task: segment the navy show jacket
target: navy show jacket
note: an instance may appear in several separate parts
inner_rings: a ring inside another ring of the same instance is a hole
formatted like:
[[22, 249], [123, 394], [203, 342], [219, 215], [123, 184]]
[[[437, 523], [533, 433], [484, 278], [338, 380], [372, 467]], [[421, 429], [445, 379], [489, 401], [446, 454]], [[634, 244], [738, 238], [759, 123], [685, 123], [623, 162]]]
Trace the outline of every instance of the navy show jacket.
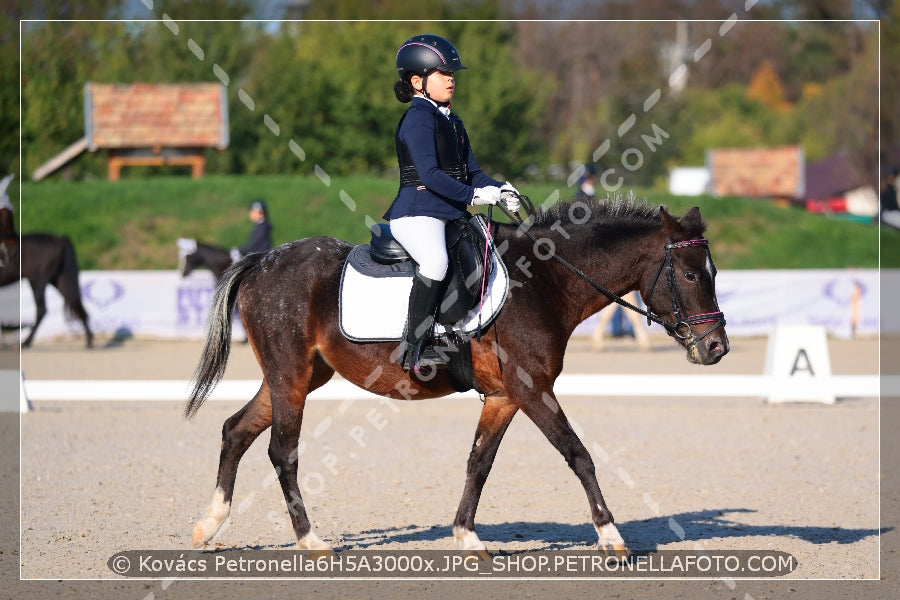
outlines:
[[415, 97], [403, 118], [397, 133], [398, 141], [405, 144], [409, 150], [418, 175], [425, 189], [412, 185], [400, 187], [396, 198], [383, 217], [388, 220], [406, 216], [428, 216], [451, 220], [463, 216], [472, 200], [475, 187], [503, 185], [482, 172], [473, 155], [467, 134], [460, 118], [451, 112], [449, 118], [468, 149], [467, 165], [468, 171], [468, 183], [458, 181], [442, 170], [439, 165], [435, 135], [436, 127], [435, 118], [442, 119], [446, 118], [433, 103], [423, 97]]
[[259, 252], [265, 252], [271, 249], [272, 245], [272, 235], [271, 237], [272, 227], [267, 220], [263, 220], [255, 224], [248, 239], [248, 241], [243, 247], [239, 248], [240, 253], [243, 255]]

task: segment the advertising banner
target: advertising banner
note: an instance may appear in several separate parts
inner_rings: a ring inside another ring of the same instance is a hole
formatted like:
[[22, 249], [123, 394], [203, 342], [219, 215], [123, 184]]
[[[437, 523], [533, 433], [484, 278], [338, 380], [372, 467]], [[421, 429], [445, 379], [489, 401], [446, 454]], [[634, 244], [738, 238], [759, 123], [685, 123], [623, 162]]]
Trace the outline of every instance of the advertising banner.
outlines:
[[[779, 325], [822, 325], [831, 336], [874, 335], [881, 329], [893, 333], [900, 331], [900, 320], [881, 322], [879, 312], [879, 276], [889, 283], [900, 280], [898, 272], [869, 269], [815, 270], [719, 271], [717, 278], [717, 297], [727, 320], [727, 331], [730, 336], [767, 336]], [[209, 271], [196, 271], [184, 279], [175, 271], [84, 271], [80, 280], [83, 300], [94, 333], [102, 336], [198, 339], [203, 337], [207, 313], [215, 281]], [[20, 286], [12, 285], [0, 289], [0, 319], [9, 341], [18, 319], [18, 309], [21, 301], [21, 323], [26, 327], [35, 322], [35, 308], [31, 290], [26, 280]], [[54, 288], [47, 286], [47, 314], [40, 326], [36, 340], [62, 336], [77, 337], [82, 335], [80, 323], [68, 319], [63, 309], [62, 298]], [[574, 334], [585, 335], [591, 332], [596, 321], [595, 315], [580, 325]], [[240, 323], [236, 321], [235, 336], [244, 336]]]

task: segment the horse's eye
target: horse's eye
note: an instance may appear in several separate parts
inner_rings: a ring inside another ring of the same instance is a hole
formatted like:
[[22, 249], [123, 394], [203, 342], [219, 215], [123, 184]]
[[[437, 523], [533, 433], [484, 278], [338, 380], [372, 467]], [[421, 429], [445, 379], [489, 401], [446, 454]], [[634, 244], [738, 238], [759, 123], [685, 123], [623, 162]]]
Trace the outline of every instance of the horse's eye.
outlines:
[[694, 282], [698, 281], [699, 278], [696, 273], [692, 272], [685, 272], [684, 275], [685, 279], [690, 282]]

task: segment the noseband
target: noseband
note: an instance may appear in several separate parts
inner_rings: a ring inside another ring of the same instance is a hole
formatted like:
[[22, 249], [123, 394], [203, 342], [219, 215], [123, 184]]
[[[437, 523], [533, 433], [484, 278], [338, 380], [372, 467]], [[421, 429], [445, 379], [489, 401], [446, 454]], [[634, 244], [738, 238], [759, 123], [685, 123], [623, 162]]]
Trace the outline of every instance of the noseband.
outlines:
[[[684, 342], [687, 349], [691, 352], [699, 342], [717, 328], [723, 327], [726, 323], [723, 312], [719, 311], [684, 317], [684, 305], [676, 283], [675, 271], [671, 250], [694, 247], [705, 247], [708, 253], [708, 239], [700, 238], [672, 243], [667, 237], [665, 248], [665, 255], [646, 297], [650, 297], [664, 269], [671, 299], [675, 321], [666, 321], [650, 310], [644, 310], [628, 302], [618, 295], [594, 281], [581, 270], [559, 256], [551, 249], [549, 254], [555, 260], [614, 302], [646, 317], [648, 324], [655, 322], [664, 327], [668, 335], [676, 337]], [[522, 227], [525, 223], [517, 213], [513, 213], [505, 209], [501, 203], [496, 206], [510, 219], [520, 225], [519, 230], [541, 247], [546, 245], [539, 240], [526, 228]], [[534, 208], [527, 196], [519, 195], [521, 203], [529, 215], [535, 214]], [[698, 336], [694, 336], [691, 326], [705, 323], [714, 323]], [[716, 269], [713, 264], [713, 277]], [[715, 303], [715, 294], [712, 295]]]

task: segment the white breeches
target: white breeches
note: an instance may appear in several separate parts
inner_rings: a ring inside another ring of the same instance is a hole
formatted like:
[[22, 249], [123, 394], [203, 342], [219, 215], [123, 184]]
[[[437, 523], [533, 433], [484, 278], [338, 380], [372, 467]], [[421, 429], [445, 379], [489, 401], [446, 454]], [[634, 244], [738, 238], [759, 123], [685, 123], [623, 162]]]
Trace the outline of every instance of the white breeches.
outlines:
[[405, 248], [407, 252], [419, 266], [418, 271], [422, 276], [438, 281], [443, 280], [447, 272], [449, 263], [446, 249], [445, 232], [446, 220], [427, 216], [408, 216], [390, 220], [390, 227], [393, 237]]

